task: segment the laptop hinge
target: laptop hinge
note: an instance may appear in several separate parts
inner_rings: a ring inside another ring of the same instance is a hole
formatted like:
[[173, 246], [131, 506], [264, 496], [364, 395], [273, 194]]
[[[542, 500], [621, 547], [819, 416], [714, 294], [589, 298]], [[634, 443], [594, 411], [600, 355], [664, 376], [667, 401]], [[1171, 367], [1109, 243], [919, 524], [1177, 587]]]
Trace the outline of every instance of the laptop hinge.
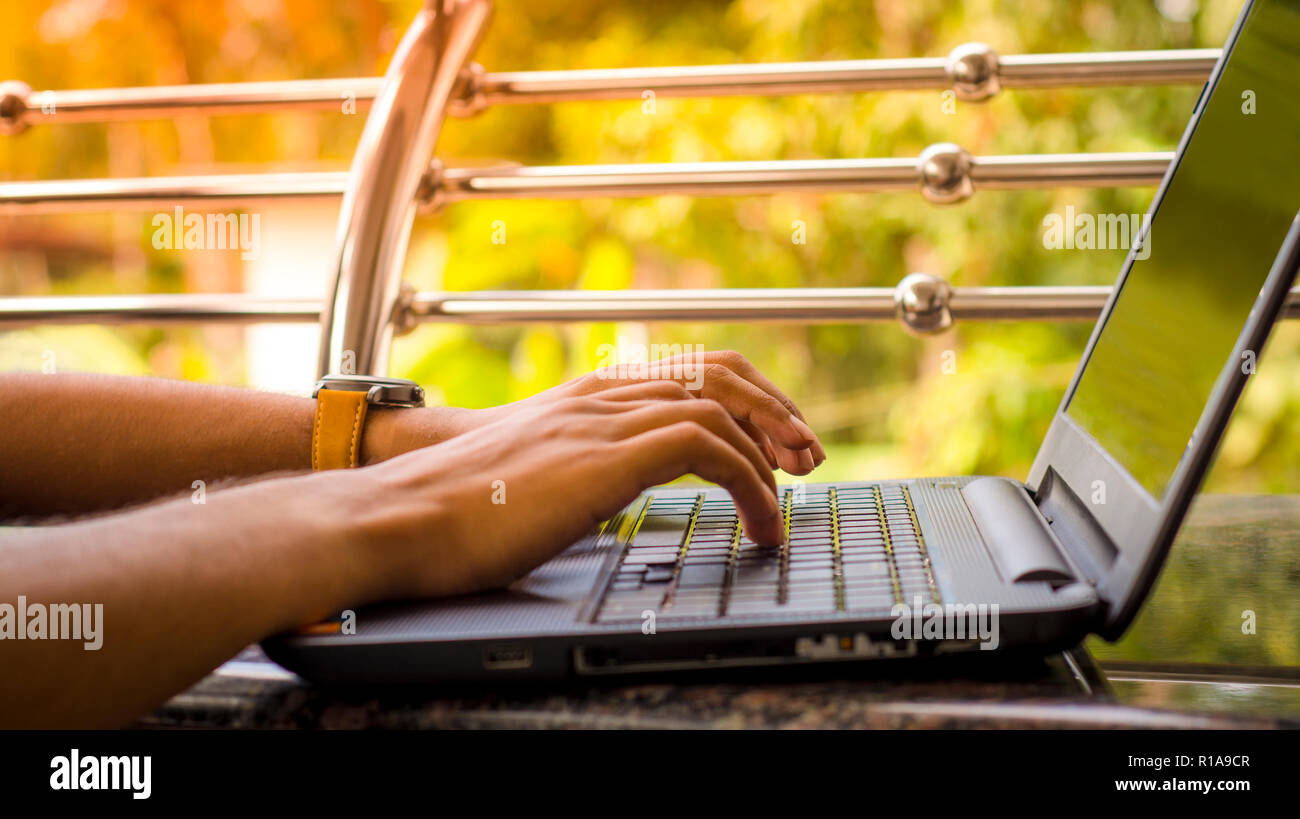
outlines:
[[976, 478], [962, 487], [961, 492], [999, 572], [1009, 582], [1047, 581], [1055, 586], [1076, 582], [1082, 575], [1074, 565], [1036, 507], [1024, 486], [1008, 479], [992, 477]]
[[1118, 548], [1088, 511], [1087, 507], [1054, 470], [1049, 467], [1033, 497], [1042, 518], [1051, 529], [1066, 556], [1079, 569], [1081, 576], [1094, 586], [1109, 574], [1119, 554]]

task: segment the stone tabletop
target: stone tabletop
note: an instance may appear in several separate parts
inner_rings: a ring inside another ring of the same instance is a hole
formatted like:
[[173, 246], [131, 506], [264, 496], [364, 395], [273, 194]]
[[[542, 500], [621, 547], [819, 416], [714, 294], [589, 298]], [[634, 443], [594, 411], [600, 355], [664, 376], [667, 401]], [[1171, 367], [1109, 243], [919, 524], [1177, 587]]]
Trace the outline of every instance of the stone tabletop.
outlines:
[[[1300, 611], [1300, 496], [1208, 496], [1197, 502], [1154, 595], [1131, 631], [1116, 645], [1095, 642], [1043, 658], [974, 657], [905, 664], [876, 663], [816, 669], [748, 670], [698, 676], [559, 685], [399, 689], [328, 689], [312, 686], [267, 660], [256, 647], [249, 649], [140, 722], [141, 727], [284, 728], [1064, 728], [1300, 728]], [[1242, 634], [1241, 610], [1256, 612], [1255, 634]]]

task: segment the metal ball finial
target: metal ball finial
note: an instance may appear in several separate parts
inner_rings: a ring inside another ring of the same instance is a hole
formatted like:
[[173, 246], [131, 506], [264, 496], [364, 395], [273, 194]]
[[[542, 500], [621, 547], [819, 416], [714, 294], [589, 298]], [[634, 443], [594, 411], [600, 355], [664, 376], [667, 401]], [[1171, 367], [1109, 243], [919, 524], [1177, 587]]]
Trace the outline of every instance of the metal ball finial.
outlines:
[[1001, 90], [999, 74], [999, 57], [992, 47], [984, 43], [974, 42], [961, 45], [951, 51], [945, 63], [945, 72], [954, 92], [959, 99], [970, 101], [982, 101], [994, 96]]
[[960, 147], [951, 143], [937, 143], [926, 148], [918, 158], [918, 168], [923, 196], [935, 204], [950, 204], [962, 201], [970, 197], [974, 191], [971, 174], [972, 162], [970, 154]]
[[953, 289], [944, 279], [925, 273], [911, 273], [903, 278], [896, 287], [894, 296], [895, 314], [909, 332], [918, 335], [927, 335], [940, 333], [950, 328], [953, 323], [950, 306]]
[[20, 81], [9, 80], [0, 83], [0, 134], [11, 135], [19, 133], [25, 130], [29, 124], [26, 119], [32, 90], [27, 84]]

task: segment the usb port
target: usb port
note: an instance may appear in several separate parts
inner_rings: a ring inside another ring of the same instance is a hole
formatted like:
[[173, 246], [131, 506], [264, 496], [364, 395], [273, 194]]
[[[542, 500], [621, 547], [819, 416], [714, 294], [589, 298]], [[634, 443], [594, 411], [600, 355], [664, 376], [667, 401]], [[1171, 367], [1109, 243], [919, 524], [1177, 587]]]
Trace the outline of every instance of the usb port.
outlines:
[[483, 650], [483, 667], [488, 670], [499, 670], [524, 669], [532, 666], [531, 650], [523, 646], [498, 646]]

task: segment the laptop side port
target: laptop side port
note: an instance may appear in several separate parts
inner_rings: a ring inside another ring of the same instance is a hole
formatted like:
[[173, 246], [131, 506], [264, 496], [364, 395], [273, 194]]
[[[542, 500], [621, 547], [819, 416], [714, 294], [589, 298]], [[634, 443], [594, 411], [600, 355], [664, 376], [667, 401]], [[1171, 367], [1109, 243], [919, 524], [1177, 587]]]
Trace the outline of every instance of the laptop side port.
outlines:
[[801, 637], [796, 640], [795, 653], [797, 657], [808, 660], [832, 660], [912, 657], [918, 654], [916, 641], [872, 640], [866, 633], [858, 633], [852, 636], [845, 635], [825, 634], [819, 637]]
[[502, 645], [485, 648], [483, 652], [483, 667], [487, 670], [514, 670], [531, 668], [533, 662], [531, 649], [525, 646], [515, 645]]
[[637, 650], [596, 647], [576, 647], [573, 651], [574, 671], [579, 674], [604, 674], [635, 671], [667, 671], [711, 668], [785, 665], [814, 662], [898, 658], [917, 656], [925, 650], [915, 641], [895, 641], [886, 637], [874, 640], [864, 632], [843, 635], [823, 634], [781, 639], [722, 643], [668, 645], [658, 644]]

